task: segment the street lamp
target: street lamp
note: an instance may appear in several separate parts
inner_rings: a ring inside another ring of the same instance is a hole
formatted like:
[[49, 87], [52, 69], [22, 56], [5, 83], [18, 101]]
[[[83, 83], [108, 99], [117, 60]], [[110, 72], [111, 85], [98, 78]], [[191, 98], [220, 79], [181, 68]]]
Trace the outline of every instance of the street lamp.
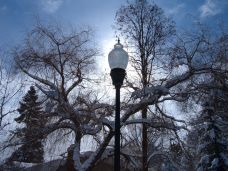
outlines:
[[108, 57], [109, 65], [111, 69], [111, 73], [110, 73], [112, 80], [113, 85], [115, 86], [116, 92], [116, 105], [115, 124], [115, 142], [114, 161], [114, 170], [116, 171], [120, 171], [120, 89], [123, 83], [124, 78], [126, 74], [125, 70], [127, 66], [128, 62], [128, 58], [129, 58], [127, 53], [124, 49], [123, 51], [123, 46], [124, 45], [120, 44], [120, 40], [118, 38], [118, 43], [114, 45], [114, 49], [109, 53]]

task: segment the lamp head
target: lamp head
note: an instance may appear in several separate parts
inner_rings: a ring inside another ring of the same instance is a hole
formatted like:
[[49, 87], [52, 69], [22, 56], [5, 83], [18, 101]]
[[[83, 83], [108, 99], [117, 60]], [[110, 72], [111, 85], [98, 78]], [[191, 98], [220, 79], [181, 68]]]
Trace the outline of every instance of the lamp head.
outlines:
[[123, 45], [121, 44], [119, 39], [118, 38], [118, 43], [114, 45], [114, 49], [109, 53], [108, 57], [109, 65], [111, 69], [118, 68], [124, 69], [125, 70], [127, 66], [129, 57], [128, 56], [127, 52], [123, 49]]
[[109, 65], [111, 69], [111, 74], [110, 74], [112, 78], [113, 84], [113, 85], [117, 86], [121, 86], [123, 83], [124, 78], [126, 74], [125, 70], [127, 66], [129, 57], [127, 53], [123, 48], [123, 45], [121, 44], [119, 39], [118, 38], [118, 43], [114, 45], [114, 49], [109, 53], [108, 57]]

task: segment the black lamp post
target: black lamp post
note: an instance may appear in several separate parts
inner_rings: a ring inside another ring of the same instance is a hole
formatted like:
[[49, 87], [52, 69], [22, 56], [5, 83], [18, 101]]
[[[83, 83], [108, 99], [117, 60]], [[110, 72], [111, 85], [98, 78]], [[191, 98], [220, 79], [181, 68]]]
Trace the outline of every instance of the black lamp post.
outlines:
[[114, 45], [114, 49], [109, 53], [108, 57], [109, 65], [111, 69], [111, 76], [114, 87], [115, 85], [116, 93], [116, 105], [115, 124], [115, 142], [114, 161], [114, 170], [116, 171], [120, 171], [120, 89], [122, 85], [126, 74], [125, 70], [127, 66], [128, 62], [128, 58], [129, 58], [127, 53], [124, 49], [123, 51], [123, 47], [118, 38], [118, 43]]

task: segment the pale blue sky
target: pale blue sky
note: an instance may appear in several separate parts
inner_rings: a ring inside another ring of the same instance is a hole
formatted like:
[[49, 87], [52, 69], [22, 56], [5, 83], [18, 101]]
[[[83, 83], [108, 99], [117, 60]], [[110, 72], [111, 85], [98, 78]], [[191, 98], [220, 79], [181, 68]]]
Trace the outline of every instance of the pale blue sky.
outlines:
[[[126, 4], [126, 0], [0, 0], [0, 49], [5, 49], [8, 47], [14, 46], [20, 42], [24, 38], [24, 34], [36, 23], [35, 18], [39, 16], [40, 20], [48, 22], [54, 20], [62, 24], [67, 25], [71, 24], [72, 26], [81, 25], [90, 25], [95, 29], [96, 39], [100, 44], [102, 46], [107, 46], [107, 42], [113, 42], [115, 39], [114, 31], [111, 26], [114, 22], [115, 13], [122, 4]], [[212, 25], [210, 26], [217, 25], [218, 22], [223, 21], [226, 26], [228, 25], [228, 0], [155, 0], [153, 1], [162, 8], [168, 16], [171, 16], [176, 23], [178, 29], [191, 29], [193, 22], [198, 21]]]

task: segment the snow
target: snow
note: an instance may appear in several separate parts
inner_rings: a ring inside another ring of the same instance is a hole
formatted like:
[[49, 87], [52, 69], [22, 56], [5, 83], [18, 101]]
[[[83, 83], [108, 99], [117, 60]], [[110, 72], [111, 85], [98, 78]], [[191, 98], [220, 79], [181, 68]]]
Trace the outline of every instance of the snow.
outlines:
[[217, 168], [218, 168], [219, 163], [219, 159], [218, 158], [214, 158], [212, 162], [211, 163], [211, 167], [212, 169]]
[[113, 130], [115, 130], [115, 122], [113, 121], [108, 120], [107, 118], [103, 118], [102, 121], [103, 124], [106, 125]]
[[107, 148], [102, 155], [101, 160], [103, 160], [113, 155], [114, 153], [114, 149], [110, 148]]
[[163, 86], [159, 86], [161, 85], [157, 86], [146, 87], [140, 90], [137, 90], [132, 93], [131, 98], [135, 99], [149, 96], [156, 95], [154, 94], [161, 95], [165, 95], [169, 94], [169, 90]]
[[37, 165], [36, 163], [32, 163], [18, 162], [14, 162], [14, 164], [18, 165], [18, 166], [27, 168]]
[[203, 167], [200, 167], [196, 170], [199, 171], [204, 171]]
[[204, 155], [202, 158], [201, 156], [200, 163], [209, 163], [210, 155]]

